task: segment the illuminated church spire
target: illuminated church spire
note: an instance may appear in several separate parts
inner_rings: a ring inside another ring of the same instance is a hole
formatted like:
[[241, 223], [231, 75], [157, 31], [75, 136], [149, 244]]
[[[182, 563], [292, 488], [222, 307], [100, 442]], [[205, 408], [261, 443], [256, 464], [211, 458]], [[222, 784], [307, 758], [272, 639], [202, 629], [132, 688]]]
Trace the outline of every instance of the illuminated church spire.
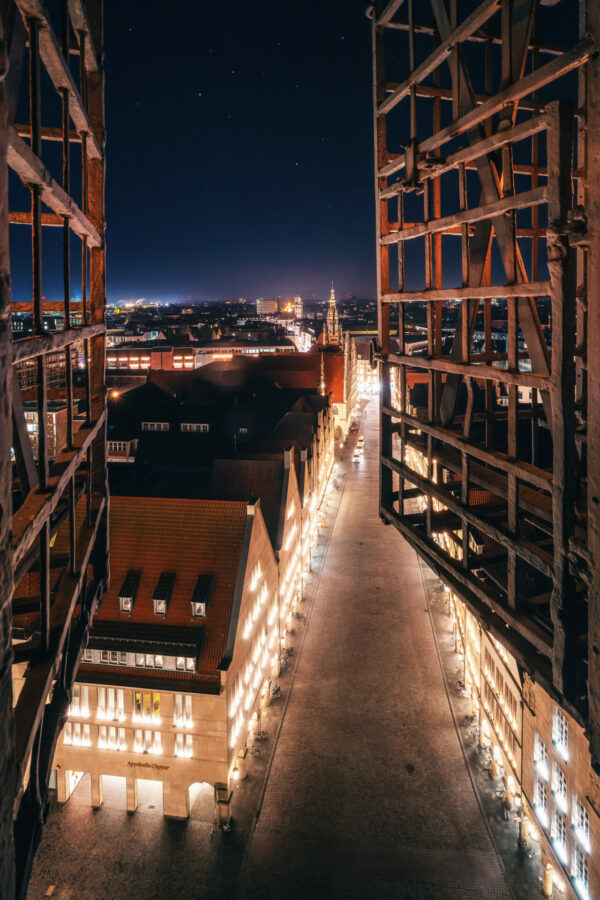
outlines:
[[339, 344], [341, 339], [338, 315], [336, 304], [335, 292], [332, 280], [332, 285], [330, 293], [329, 308], [327, 314], [327, 344]]

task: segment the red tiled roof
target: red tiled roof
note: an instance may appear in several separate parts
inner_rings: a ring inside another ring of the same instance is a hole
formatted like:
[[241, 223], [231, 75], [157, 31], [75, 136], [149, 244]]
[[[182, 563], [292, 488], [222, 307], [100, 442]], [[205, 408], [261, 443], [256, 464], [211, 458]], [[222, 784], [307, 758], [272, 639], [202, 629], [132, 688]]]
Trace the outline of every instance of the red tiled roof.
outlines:
[[[228, 630], [241, 554], [248, 505], [243, 502], [155, 498], [134, 498], [114, 496], [110, 502], [110, 584], [94, 620], [124, 625], [140, 623], [164, 624], [171, 626], [186, 626], [194, 630], [204, 626], [204, 634], [198, 664], [198, 677], [219, 680], [218, 666], [225, 654]], [[213, 576], [212, 592], [207, 606], [206, 619], [192, 619], [190, 603], [199, 573]], [[119, 612], [118, 594], [128, 569], [141, 569], [142, 575], [131, 614]], [[176, 577], [166, 616], [155, 615], [152, 600], [153, 593], [162, 572], [174, 572]]]

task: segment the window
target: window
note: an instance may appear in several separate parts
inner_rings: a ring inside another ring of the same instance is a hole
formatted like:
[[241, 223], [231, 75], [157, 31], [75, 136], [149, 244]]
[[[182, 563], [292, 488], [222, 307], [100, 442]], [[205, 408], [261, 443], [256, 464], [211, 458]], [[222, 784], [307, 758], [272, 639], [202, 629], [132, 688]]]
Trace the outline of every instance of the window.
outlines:
[[102, 663], [108, 663], [109, 661], [109, 652], [106, 650], [101, 650], [100, 653], [100, 658]]
[[170, 430], [170, 422], [142, 422], [141, 425], [142, 431], [151, 431], [166, 432]]
[[163, 656], [161, 655], [155, 655], [154, 662], [155, 667], [158, 668], [162, 668], [163, 666]]
[[552, 843], [556, 851], [559, 858], [564, 864], [568, 864], [567, 845], [567, 821], [566, 816], [562, 814], [559, 810], [554, 809], [552, 821], [552, 827], [551, 831]]
[[185, 668], [185, 658], [181, 657], [177, 657], [176, 660], [176, 669], [180, 670], [184, 670]]
[[146, 654], [145, 657], [145, 666], [148, 667], [154, 667], [154, 655], [152, 654]]
[[209, 432], [209, 424], [203, 423], [181, 423], [181, 431], [191, 433], [205, 433]]
[[547, 788], [545, 783], [536, 776], [534, 787], [534, 808], [538, 819], [543, 826], [547, 828], [548, 824], [547, 803]]
[[567, 780], [565, 775], [556, 762], [553, 764], [552, 785], [552, 793], [557, 807], [565, 814], [567, 810]]
[[124, 704], [124, 689], [117, 689], [116, 694], [116, 716], [119, 721], [123, 721], [125, 717]]
[[190, 758], [193, 754], [193, 745], [192, 736], [189, 734], [176, 733], [175, 738], [175, 756]]
[[177, 726], [182, 727], [192, 727], [192, 699], [191, 695], [174, 694], [174, 721]]
[[206, 604], [202, 602], [192, 602], [192, 617], [204, 617], [206, 614]]
[[589, 875], [589, 870], [588, 859], [579, 846], [575, 844], [573, 849], [572, 864], [572, 874], [578, 893], [585, 898], [588, 898]]
[[132, 610], [132, 599], [129, 597], [119, 597], [120, 607], [120, 612], [126, 612], [130, 613]]
[[144, 667], [145, 655], [143, 654], [136, 654], [135, 659], [135, 665], [140, 667]]
[[92, 662], [92, 651], [88, 649], [85, 649], [83, 653], [83, 661], [86, 662]]
[[240, 434], [247, 434], [248, 432], [248, 428], [246, 427], [241, 427], [238, 429]]
[[143, 751], [143, 735], [142, 730], [136, 729], [134, 733], [134, 751], [140, 753]]
[[548, 749], [538, 733], [535, 733], [534, 754], [534, 764], [540, 776], [546, 780], [548, 777]]
[[575, 836], [586, 852], [590, 853], [589, 834], [589, 815], [587, 810], [576, 795], [574, 793], [572, 808], [572, 825]]
[[113, 664], [117, 664], [118, 662], [118, 652], [116, 651], [110, 651], [109, 653], [110, 663]]
[[162, 599], [154, 599], [154, 613], [157, 615], [166, 615], [166, 600]]
[[186, 658], [186, 671], [190, 672], [194, 672], [195, 670], [195, 662], [194, 658]]
[[69, 722], [67, 722], [64, 727], [63, 734], [63, 743], [68, 745], [72, 744], [73, 737], [72, 732], [72, 724]]
[[160, 722], [160, 694], [157, 692], [141, 691], [134, 691], [134, 703], [133, 707], [134, 711], [133, 717], [134, 721], [151, 721]]
[[73, 696], [71, 704], [69, 708], [69, 715], [84, 717], [89, 716], [89, 689], [87, 685], [83, 685], [75, 684], [73, 687]]
[[125, 652], [119, 652], [119, 664], [123, 665], [127, 665], [127, 653]]
[[555, 705], [553, 717], [553, 743], [556, 749], [566, 763], [568, 759], [568, 723], [566, 717], [562, 711]]
[[148, 730], [144, 730], [144, 752], [149, 753], [152, 748], [152, 731]]
[[153, 747], [152, 752], [155, 754], [160, 754], [162, 751], [161, 736], [161, 732], [157, 731], [154, 734]]

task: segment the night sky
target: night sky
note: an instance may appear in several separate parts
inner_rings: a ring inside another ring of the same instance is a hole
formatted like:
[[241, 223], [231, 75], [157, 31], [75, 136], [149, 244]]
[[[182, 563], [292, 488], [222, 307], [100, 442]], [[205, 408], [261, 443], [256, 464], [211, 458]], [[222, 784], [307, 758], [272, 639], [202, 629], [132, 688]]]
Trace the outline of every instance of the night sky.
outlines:
[[176, 300], [221, 299], [294, 294], [325, 296], [332, 278], [340, 295], [375, 296], [375, 272], [370, 37], [365, 0], [314, 0], [293, 4], [264, 0], [258, 3], [204, 3], [188, 0], [172, 6], [150, 2], [105, 3], [107, 135], [107, 263], [109, 300], [144, 297]]

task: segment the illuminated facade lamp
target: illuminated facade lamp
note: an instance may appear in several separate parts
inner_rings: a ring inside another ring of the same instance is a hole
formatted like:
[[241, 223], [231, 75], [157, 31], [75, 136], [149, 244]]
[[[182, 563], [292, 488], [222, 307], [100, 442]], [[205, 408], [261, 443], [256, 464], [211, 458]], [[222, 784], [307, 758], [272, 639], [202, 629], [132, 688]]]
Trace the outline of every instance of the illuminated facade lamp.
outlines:
[[239, 779], [239, 769], [236, 762], [236, 764], [232, 772], [232, 779], [237, 782]]

